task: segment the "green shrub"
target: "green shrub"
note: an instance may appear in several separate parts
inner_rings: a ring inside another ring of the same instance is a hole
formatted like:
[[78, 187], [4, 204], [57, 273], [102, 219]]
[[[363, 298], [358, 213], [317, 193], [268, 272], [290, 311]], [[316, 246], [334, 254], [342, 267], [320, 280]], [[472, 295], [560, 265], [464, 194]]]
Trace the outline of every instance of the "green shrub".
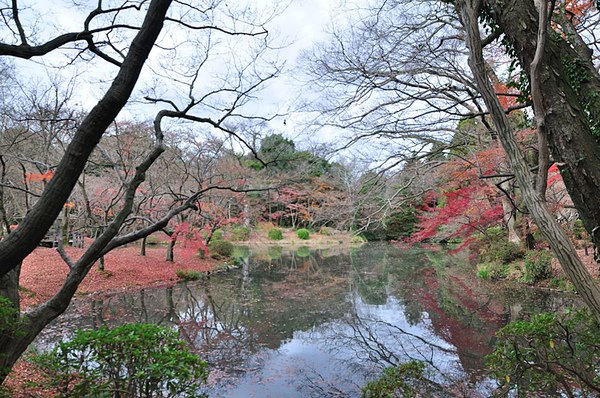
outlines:
[[111, 329], [104, 327], [97, 330], [77, 331], [71, 340], [60, 342], [51, 352], [35, 355], [29, 359], [42, 370], [43, 380], [36, 382], [37, 386], [53, 389], [58, 397], [112, 397], [118, 390], [120, 396], [139, 397], [185, 396], [190, 397], [200, 396], [197, 391], [208, 376], [207, 364], [197, 356], [191, 353], [184, 342], [178, 339], [177, 333], [170, 329], [149, 324], [129, 324]]
[[282, 240], [283, 238], [283, 233], [281, 229], [277, 228], [271, 228], [270, 230], [269, 228], [268, 235], [269, 239], [274, 240]]
[[517, 244], [502, 239], [497, 241], [493, 241], [486, 244], [480, 249], [481, 259], [485, 262], [499, 262], [503, 264], [507, 264], [518, 259], [524, 258], [524, 250]]
[[583, 220], [577, 219], [574, 224], [573, 227], [573, 232], [574, 236], [578, 239], [586, 239], [587, 237], [587, 231], [586, 231], [582, 221]]
[[507, 235], [507, 233], [505, 229], [501, 226], [493, 226], [491, 227], [490, 227], [485, 230], [485, 234], [486, 238], [494, 241], [505, 240]]
[[309, 247], [305, 246], [301, 246], [295, 251], [296, 256], [303, 258], [311, 256], [310, 255], [310, 251]]
[[251, 231], [249, 227], [243, 226], [237, 226], [233, 228], [232, 228], [230, 233], [230, 237], [232, 241], [246, 241], [249, 239]]
[[425, 364], [420, 361], [414, 360], [401, 365], [389, 367], [383, 370], [383, 375], [365, 385], [362, 389], [362, 398], [374, 398], [413, 397], [428, 396], [424, 394], [426, 389], [424, 385], [427, 381], [424, 377]]
[[499, 262], [489, 262], [477, 265], [477, 276], [483, 279], [493, 279], [495, 280], [508, 278], [507, 277], [509, 273], [509, 268], [507, 264], [503, 264]]
[[223, 230], [221, 229], [217, 229], [212, 233], [211, 240], [223, 240]]
[[526, 252], [524, 263], [524, 280], [528, 283], [534, 283], [546, 279], [550, 276], [550, 267], [552, 256], [547, 250], [532, 250]]
[[[0, 336], [16, 336], [22, 334], [20, 330], [21, 322], [19, 315], [19, 310], [10, 299], [0, 296]], [[6, 376], [10, 371], [10, 369], [4, 368], [0, 368], [0, 376]]]
[[553, 277], [549, 280], [548, 285], [549, 287], [564, 291], [571, 292], [576, 292], [576, 290], [574, 286], [570, 281], [563, 278], [557, 277]]
[[222, 240], [211, 240], [208, 245], [209, 251], [213, 254], [224, 257], [229, 257], [232, 255], [234, 246], [231, 242]]
[[333, 235], [333, 229], [329, 227], [325, 226], [324, 226], [320, 228], [319, 232], [320, 234], [325, 236], [329, 236]]
[[176, 271], [176, 275], [180, 278], [187, 281], [199, 280], [203, 277], [204, 273], [200, 271], [192, 270], [180, 269]]
[[303, 240], [308, 240], [310, 235], [310, 232], [306, 229], [300, 229], [296, 231], [298, 238], [302, 239]]
[[493, 396], [516, 396], [520, 397], [533, 396], [575, 396], [582, 397], [595, 396], [600, 386], [600, 377], [598, 371], [600, 367], [600, 325], [594, 316], [587, 310], [571, 311], [564, 314], [545, 313], [532, 316], [530, 321], [515, 321], [502, 328], [497, 334], [498, 340], [493, 353], [486, 358], [486, 364], [491, 372], [491, 376], [498, 382], [498, 393]]
[[398, 209], [388, 217], [385, 220], [385, 238], [388, 240], [397, 240], [409, 237], [414, 233], [415, 226], [419, 221], [417, 215], [417, 211], [415, 208], [407, 206], [408, 207], [402, 207]]
[[367, 242], [367, 239], [366, 239], [360, 235], [355, 235], [351, 237], [350, 243], [355, 244], [363, 243]]
[[369, 229], [361, 231], [361, 236], [365, 239], [370, 242], [374, 241], [378, 241], [385, 240], [386, 238], [385, 231], [382, 229]]
[[480, 268], [478, 267], [476, 274], [480, 279], [482, 279], [486, 280], [491, 279], [491, 274], [488, 268]]
[[0, 335], [11, 335], [17, 333], [19, 329], [20, 324], [19, 313], [19, 309], [15, 307], [12, 301], [6, 297], [0, 296]]
[[159, 239], [157, 237], [153, 235], [150, 235], [146, 237], [146, 244], [152, 246], [156, 245], [159, 243]]

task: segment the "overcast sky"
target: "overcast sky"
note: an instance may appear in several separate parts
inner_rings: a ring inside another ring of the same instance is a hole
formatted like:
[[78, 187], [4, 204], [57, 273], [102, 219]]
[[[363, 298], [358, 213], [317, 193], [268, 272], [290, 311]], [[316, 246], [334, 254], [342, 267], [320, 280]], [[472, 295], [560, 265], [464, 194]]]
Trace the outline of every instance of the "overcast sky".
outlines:
[[[298, 74], [296, 68], [298, 58], [302, 51], [309, 51], [316, 43], [327, 39], [326, 32], [339, 14], [341, 0], [291, 0], [286, 8], [266, 25], [270, 35], [276, 38], [276, 43], [287, 43], [288, 45], [279, 50], [278, 58], [285, 63], [285, 69], [277, 79], [271, 81], [266, 89], [260, 94], [257, 109], [265, 113], [284, 113], [288, 115], [272, 122], [271, 127], [275, 132], [282, 133], [294, 139], [301, 140], [302, 122], [306, 117], [293, 111], [302, 89], [303, 82], [297, 80]], [[48, 79], [48, 75], [62, 75], [62, 79], [67, 80], [79, 73], [77, 89], [74, 93], [74, 104], [88, 110], [95, 104], [105, 91], [116, 71], [115, 67], [99, 60], [95, 60], [95, 66], [83, 64], [75, 68], [63, 68], [64, 58], [57, 54], [52, 54], [48, 56], [31, 60], [15, 60], [20, 77], [31, 82], [42, 82]], [[95, 2], [81, 2], [81, 9], [73, 8], [70, 0], [46, 2], [38, 0], [32, 2], [32, 11], [37, 11], [42, 18], [31, 18], [30, 11], [24, 10], [21, 15], [22, 21], [37, 20], [35, 25], [25, 26], [32, 30], [36, 29], [48, 38], [69, 31], [81, 30], [83, 20]], [[121, 113], [120, 118], [153, 118], [154, 110], [150, 107], [141, 107], [133, 106]], [[142, 89], [151, 82], [151, 74], [147, 65], [136, 88], [138, 98]], [[265, 10], [271, 9], [270, 0], [252, 1], [251, 3]], [[218, 59], [209, 66], [217, 71], [223, 68]], [[61, 65], [60, 69], [45, 69], [49, 65]], [[47, 21], [52, 21], [54, 26], [45, 25]], [[274, 0], [278, 6], [282, 3]]]

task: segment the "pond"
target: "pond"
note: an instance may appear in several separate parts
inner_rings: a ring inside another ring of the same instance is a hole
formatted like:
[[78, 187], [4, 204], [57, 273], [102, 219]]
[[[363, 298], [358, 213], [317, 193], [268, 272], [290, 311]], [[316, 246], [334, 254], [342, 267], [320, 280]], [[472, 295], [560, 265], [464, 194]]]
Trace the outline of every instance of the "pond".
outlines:
[[290, 397], [359, 396], [361, 386], [381, 373], [383, 368], [416, 359], [427, 362], [434, 373], [432, 379], [444, 384], [460, 383], [483, 393], [489, 385], [483, 367], [483, 357], [491, 351], [496, 331], [508, 322], [542, 310], [555, 311], [572, 302], [572, 297], [546, 293], [527, 288], [494, 288], [472, 276], [473, 272], [440, 251], [404, 250], [386, 244], [366, 244], [361, 247], [312, 250], [302, 247], [293, 251], [273, 246], [257, 250], [240, 247], [236, 251], [240, 264], [239, 269], [212, 276], [206, 280], [110, 296], [101, 300], [79, 300], [37, 339], [38, 348], [48, 347], [58, 340], [70, 336], [73, 330], [135, 322], [156, 323], [176, 328], [182, 337], [193, 345], [210, 364], [211, 372], [207, 393], [212, 397]]

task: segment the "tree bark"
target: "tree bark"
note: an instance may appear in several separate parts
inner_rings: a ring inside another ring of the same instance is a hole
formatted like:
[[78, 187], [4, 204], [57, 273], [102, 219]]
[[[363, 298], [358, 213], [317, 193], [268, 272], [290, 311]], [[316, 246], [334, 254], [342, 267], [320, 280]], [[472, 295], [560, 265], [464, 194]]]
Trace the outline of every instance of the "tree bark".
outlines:
[[479, 90], [497, 129], [498, 137], [507, 154], [509, 162], [521, 189], [524, 201], [540, 230], [549, 243], [567, 275], [585, 302], [598, 319], [600, 319], [600, 288], [592, 278], [578, 256], [572, 243], [548, 209], [543, 199], [535, 187], [535, 177], [531, 172], [517, 144], [515, 136], [508, 119], [498, 100], [486, 73], [478, 21], [481, 1], [473, 0], [463, 0], [456, 3], [457, 9], [466, 32], [466, 41], [469, 51], [469, 65], [473, 73]]
[[62, 221], [61, 232], [61, 236], [60, 238], [62, 239], [63, 245], [67, 246], [69, 243], [69, 212], [67, 207], [64, 207], [63, 214], [64, 219]]

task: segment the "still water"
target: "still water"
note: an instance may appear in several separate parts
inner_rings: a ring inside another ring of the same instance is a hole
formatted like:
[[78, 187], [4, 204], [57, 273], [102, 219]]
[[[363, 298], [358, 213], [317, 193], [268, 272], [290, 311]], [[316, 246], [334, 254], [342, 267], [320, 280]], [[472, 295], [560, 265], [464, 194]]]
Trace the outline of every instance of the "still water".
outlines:
[[240, 246], [235, 252], [241, 267], [228, 273], [214, 275], [206, 280], [112, 296], [99, 300], [79, 300], [37, 340], [38, 347], [48, 347], [61, 338], [69, 338], [73, 330], [135, 322], [156, 323], [179, 329], [181, 337], [191, 343], [210, 364], [211, 372], [207, 393], [212, 397], [356, 397], [365, 383], [379, 375], [383, 368], [416, 359], [428, 363], [430, 377], [441, 384], [449, 385], [459, 383], [485, 395], [489, 384], [482, 368], [484, 355], [490, 353], [496, 331], [508, 322], [542, 310], [554, 311], [571, 302], [571, 298], [552, 295], [526, 288], [495, 288], [473, 277], [472, 272], [440, 252], [400, 249], [385, 244], [368, 244], [358, 248], [335, 248], [312, 251], [305, 247], [294, 250], [272, 247], [253, 250]]

